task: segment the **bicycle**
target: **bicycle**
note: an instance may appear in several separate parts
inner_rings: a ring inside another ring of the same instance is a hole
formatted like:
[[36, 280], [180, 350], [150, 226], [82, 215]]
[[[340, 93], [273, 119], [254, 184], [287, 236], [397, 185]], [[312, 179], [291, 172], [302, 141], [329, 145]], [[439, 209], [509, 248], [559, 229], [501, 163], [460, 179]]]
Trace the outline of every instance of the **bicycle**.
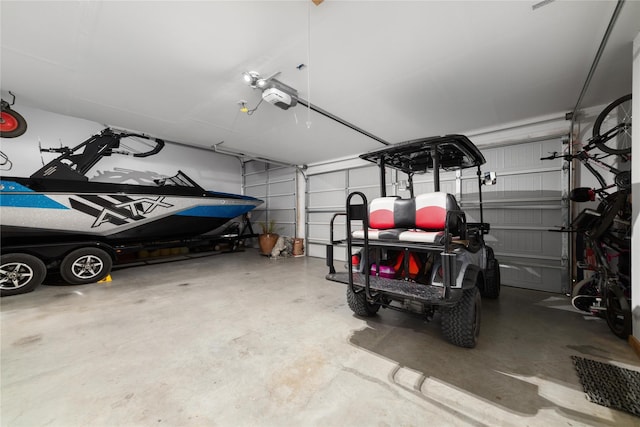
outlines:
[[[583, 150], [575, 154], [559, 154], [555, 152], [547, 157], [542, 157], [541, 160], [546, 160], [562, 158], [566, 161], [579, 160], [596, 178], [601, 188], [579, 187], [572, 189], [569, 195], [569, 199], [575, 202], [584, 202], [601, 200], [596, 210], [600, 219], [589, 232], [592, 239], [598, 239], [603, 238], [607, 239], [607, 243], [621, 249], [628, 249], [630, 245], [630, 225], [631, 211], [629, 198], [631, 193], [631, 171], [622, 171], [602, 161], [602, 157], [589, 154], [588, 150], [594, 147], [587, 144], [587, 150]], [[614, 184], [608, 184], [602, 175], [593, 167], [592, 163], [598, 164], [614, 175]], [[571, 227], [559, 231], [572, 231]], [[609, 192], [613, 187], [618, 189], [614, 192]]]
[[[571, 190], [569, 197], [572, 201], [581, 202], [600, 200], [597, 209], [584, 208], [567, 229], [563, 228], [555, 231], [576, 232], [584, 236], [587, 246], [585, 260], [578, 264], [579, 268], [594, 272], [591, 276], [577, 283], [572, 290], [572, 305], [577, 309], [605, 318], [610, 329], [616, 336], [625, 339], [632, 333], [630, 268], [631, 192], [631, 171], [623, 171], [602, 160], [614, 155], [618, 156], [624, 161], [629, 161], [631, 149], [631, 95], [626, 95], [612, 102], [598, 115], [594, 124], [593, 136], [581, 150], [574, 154], [559, 154], [555, 152], [541, 160], [562, 158], [566, 161], [578, 160], [593, 174], [601, 188], [578, 187]], [[614, 175], [614, 184], [608, 184], [602, 175], [595, 169], [594, 165], [600, 166]], [[591, 153], [596, 147], [607, 154], [601, 155]], [[610, 192], [615, 186], [616, 192]]]
[[[630, 335], [632, 330], [631, 311], [630, 252], [627, 239], [627, 245], [618, 245], [620, 237], [614, 238], [612, 231], [598, 235], [593, 230], [598, 230], [601, 217], [600, 212], [589, 209], [584, 209], [571, 224], [571, 231], [579, 232], [585, 236], [587, 247], [585, 251], [585, 259], [577, 264], [582, 270], [593, 271], [592, 275], [577, 283], [572, 290], [572, 304], [576, 309], [587, 312], [606, 319], [608, 326], [615, 335], [625, 339]], [[619, 206], [623, 198], [619, 196], [614, 204]], [[615, 221], [610, 217], [603, 219], [603, 223]], [[629, 213], [631, 203], [624, 203]], [[626, 220], [628, 230], [631, 220]], [[617, 263], [612, 263], [615, 258]]]

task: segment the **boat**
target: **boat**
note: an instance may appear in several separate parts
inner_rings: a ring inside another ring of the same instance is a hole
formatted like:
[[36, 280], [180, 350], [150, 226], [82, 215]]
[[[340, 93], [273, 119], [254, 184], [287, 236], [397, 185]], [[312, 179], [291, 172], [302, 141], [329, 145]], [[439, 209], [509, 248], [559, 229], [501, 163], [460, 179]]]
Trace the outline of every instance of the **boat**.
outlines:
[[[149, 185], [109, 182], [91, 181], [85, 174], [104, 157], [119, 154], [145, 157], [157, 154], [164, 146], [164, 141], [144, 135], [115, 131], [108, 128], [71, 149], [66, 147], [40, 150], [62, 154], [27, 178], [17, 177], [0, 177], [0, 204], [2, 245], [23, 244], [92, 238], [111, 244], [140, 243], [193, 237], [213, 230], [259, 206], [263, 201], [253, 197], [205, 190], [182, 171], [171, 177], [157, 177]], [[132, 152], [120, 142], [126, 138], [135, 138], [153, 142], [152, 148], [142, 152]]]
[[[234, 248], [244, 239], [255, 235], [244, 233], [246, 229], [252, 230], [247, 213], [262, 203], [259, 199], [247, 196], [205, 190], [181, 170], [173, 176], [159, 176], [154, 173], [136, 173], [134, 180], [118, 171], [102, 173], [90, 180], [86, 174], [104, 157], [118, 154], [144, 158], [158, 153], [165, 145], [163, 140], [140, 134], [117, 131], [107, 128], [75, 147], [45, 148], [40, 151], [61, 154], [28, 177], [0, 176], [0, 297], [31, 292], [43, 282], [50, 271], [57, 271], [65, 283], [77, 285], [97, 282], [108, 277], [114, 263], [118, 263], [123, 255], [146, 248], [170, 248], [220, 240], [234, 242]], [[241, 216], [244, 225], [242, 232], [232, 219]], [[104, 181], [105, 177], [116, 178], [119, 173], [121, 178]], [[130, 141], [143, 144], [138, 149]]]

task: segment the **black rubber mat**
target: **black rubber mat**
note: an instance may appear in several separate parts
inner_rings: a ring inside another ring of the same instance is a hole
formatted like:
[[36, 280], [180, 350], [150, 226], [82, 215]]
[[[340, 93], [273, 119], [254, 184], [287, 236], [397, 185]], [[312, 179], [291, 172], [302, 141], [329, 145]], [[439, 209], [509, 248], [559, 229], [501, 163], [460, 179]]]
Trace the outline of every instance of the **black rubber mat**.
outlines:
[[618, 367], [613, 365], [592, 360], [576, 356], [572, 356], [573, 361], [580, 381], [589, 400], [600, 405], [621, 410], [640, 417], [640, 372]]

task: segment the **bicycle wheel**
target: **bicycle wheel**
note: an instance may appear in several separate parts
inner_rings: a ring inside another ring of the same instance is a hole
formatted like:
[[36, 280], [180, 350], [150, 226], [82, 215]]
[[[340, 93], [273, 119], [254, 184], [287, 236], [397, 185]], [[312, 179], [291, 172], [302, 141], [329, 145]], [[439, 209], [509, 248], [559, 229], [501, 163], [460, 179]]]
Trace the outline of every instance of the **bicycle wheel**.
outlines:
[[597, 147], [604, 152], [617, 155], [628, 154], [631, 150], [632, 95], [629, 94], [619, 98], [611, 103], [599, 114], [594, 123], [593, 132], [594, 141]]
[[627, 339], [632, 332], [632, 314], [630, 308], [630, 299], [625, 295], [624, 290], [619, 284], [612, 284], [607, 288], [605, 297], [606, 309], [606, 321], [611, 331], [620, 338]]
[[630, 248], [631, 220], [632, 212], [628, 191], [618, 191], [606, 197], [599, 205], [597, 210], [601, 215], [599, 224], [591, 232], [591, 238], [603, 241], [605, 244], [618, 250], [627, 250]]

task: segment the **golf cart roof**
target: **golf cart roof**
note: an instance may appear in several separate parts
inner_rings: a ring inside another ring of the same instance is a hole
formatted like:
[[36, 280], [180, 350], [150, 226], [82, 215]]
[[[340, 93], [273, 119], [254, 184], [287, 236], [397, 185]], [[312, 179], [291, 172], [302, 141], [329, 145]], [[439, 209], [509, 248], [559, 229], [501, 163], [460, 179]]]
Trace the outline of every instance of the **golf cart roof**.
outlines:
[[424, 138], [398, 143], [360, 155], [362, 159], [376, 163], [383, 162], [385, 166], [397, 169], [408, 174], [423, 173], [433, 169], [434, 165], [433, 153], [435, 149], [439, 155], [439, 167], [445, 171], [463, 169], [481, 165], [486, 162], [485, 158], [474, 144], [464, 135], [453, 134], [449, 135]]

